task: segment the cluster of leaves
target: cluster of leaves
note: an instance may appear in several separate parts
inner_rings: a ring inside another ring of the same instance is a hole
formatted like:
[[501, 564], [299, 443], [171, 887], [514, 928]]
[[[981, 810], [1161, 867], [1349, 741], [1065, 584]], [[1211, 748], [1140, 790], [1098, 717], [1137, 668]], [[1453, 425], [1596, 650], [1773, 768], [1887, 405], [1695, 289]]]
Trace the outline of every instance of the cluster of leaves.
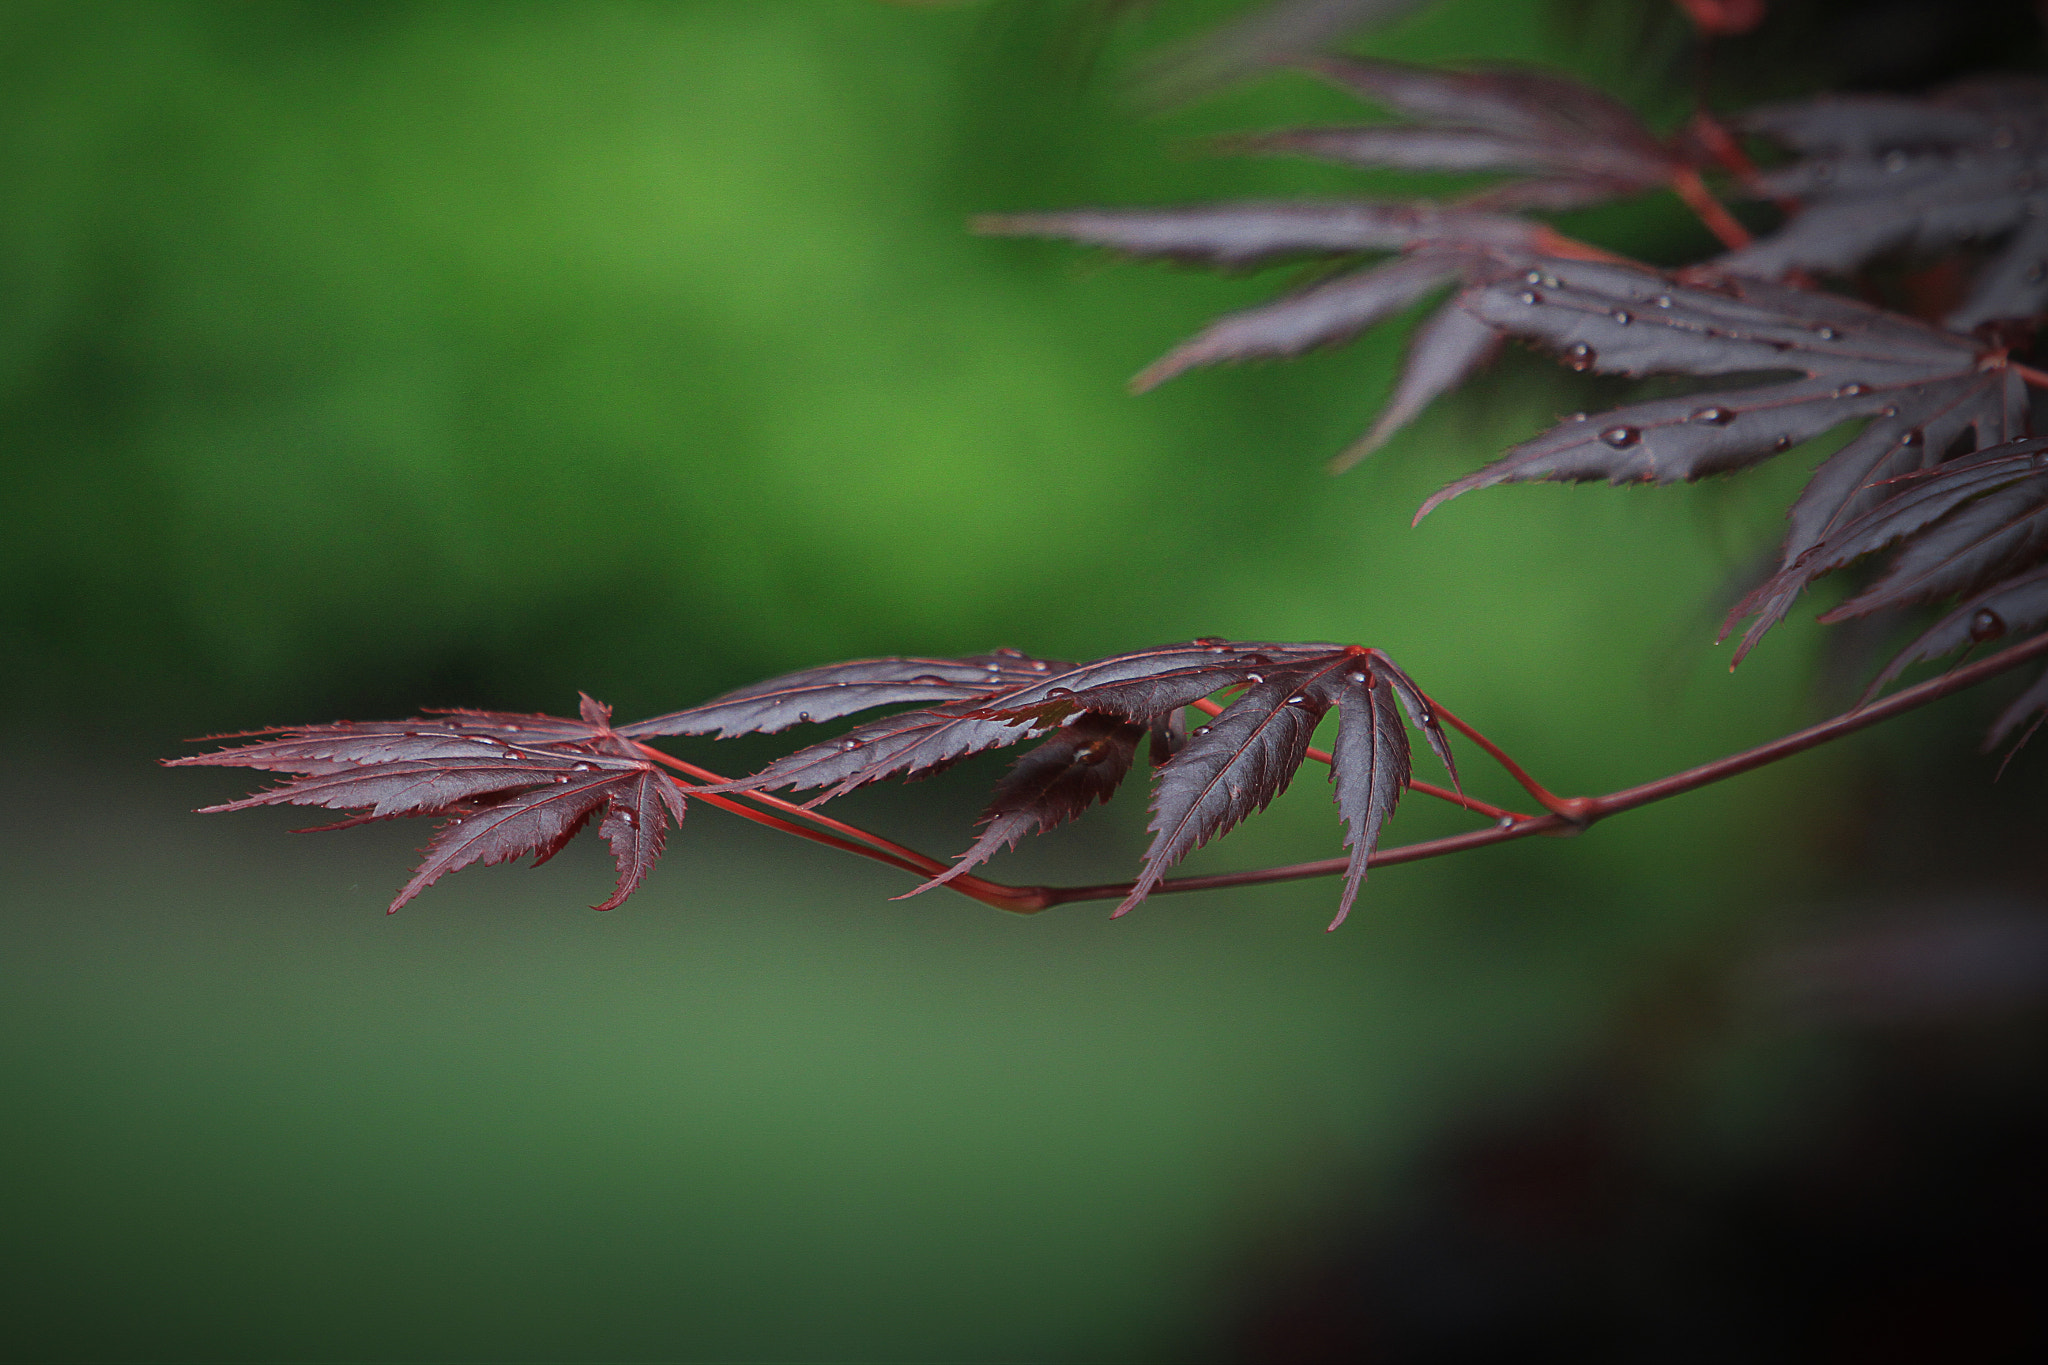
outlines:
[[[1141, 391], [1198, 365], [1295, 355], [1348, 340], [1456, 281], [1451, 297], [1415, 328], [1402, 371], [1375, 425], [1335, 462], [1339, 470], [1370, 452], [1517, 338], [1554, 352], [1575, 370], [1626, 375], [1740, 376], [1738, 383], [1572, 417], [1428, 499], [1417, 519], [1458, 494], [1500, 483], [1540, 480], [1669, 483], [1746, 468], [1853, 421], [1863, 427], [1820, 466], [1792, 506], [1777, 568], [1729, 620], [1754, 617], [1736, 651], [1738, 661], [1816, 579], [1896, 542], [1900, 559], [1878, 584], [1824, 618], [1830, 621], [1967, 593], [1978, 641], [2035, 629], [2044, 622], [2026, 588], [2048, 554], [2037, 520], [2047, 494], [2030, 470], [2028, 384], [2044, 378], [2018, 362], [2048, 297], [2048, 83], [2026, 77], [1971, 81], [1922, 98], [1830, 96], [1750, 110], [1729, 129], [1704, 118], [1661, 140], [1609, 97], [1560, 77], [1498, 67], [1449, 72], [1357, 59], [1311, 58], [1307, 69], [1410, 121], [1282, 132], [1232, 140], [1233, 150], [1303, 154], [1352, 166], [1507, 173], [1511, 178], [1454, 201], [1280, 201], [999, 215], [978, 221], [984, 233], [1067, 238], [1136, 256], [1233, 269], [1307, 257], [1343, 267], [1308, 287], [1220, 319], [1136, 376]], [[1739, 195], [1776, 202], [1784, 223], [1760, 238], [1709, 205], [1703, 215], [1735, 249], [1677, 273], [1654, 270], [1569, 239], [1524, 215], [1669, 187], [1700, 204], [1709, 171]], [[1931, 321], [1821, 287], [1888, 259], [1916, 268], [1945, 251], [1923, 275], [1952, 288]], [[1940, 624], [1901, 654], [1879, 681], [1960, 641]], [[1776, 170], [1755, 172], [1735, 132], [1795, 154]]]
[[[1744, 469], [1853, 423], [1792, 504], [1777, 564], [1729, 616], [1728, 630], [1748, 618], [1738, 661], [1814, 581], [1889, 549], [1893, 560], [1823, 620], [1954, 601], [1877, 676], [1874, 693], [1912, 665], [1972, 645], [2034, 637], [1999, 668], [2041, 656], [2048, 641], [2048, 441], [2029, 434], [2030, 390], [2048, 377], [2024, 364], [2048, 296], [2048, 82], [1979, 79], [1918, 97], [1830, 96], [1754, 109], [1725, 122], [1704, 114], [1664, 137], [1607, 95], [1557, 75], [1497, 67], [1445, 70], [1299, 52], [1416, 0], [1271, 0], [1177, 55], [1178, 76], [1198, 86], [1288, 59], [1402, 121], [1282, 131], [1229, 140], [1233, 152], [1311, 156], [1346, 166], [1502, 176], [1449, 202], [1362, 198], [1011, 214], [978, 220], [982, 232], [1070, 239], [1144, 257], [1233, 270], [1308, 259], [1328, 267], [1315, 283], [1215, 322], [1137, 376], [1140, 390], [1202, 365], [1295, 355], [1339, 343], [1445, 294], [1414, 332], [1386, 408], [1338, 467], [1370, 452], [1517, 339], [1556, 354], [1576, 371], [1667, 378], [1663, 395], [1568, 418], [1430, 497], [1417, 519], [1461, 493], [1512, 481], [1671, 483]], [[449, 870], [531, 854], [544, 862], [594, 819], [619, 865], [613, 907], [639, 885], [693, 799], [886, 861], [1015, 909], [1027, 888], [1001, 888], [971, 875], [990, 856], [1110, 798], [1146, 747], [1154, 770], [1152, 841], [1135, 882], [1073, 893], [1124, 895], [1120, 915], [1158, 889], [1169, 867], [1277, 797], [1308, 757], [1329, 762], [1349, 856], [1307, 869], [1346, 874], [1336, 921], [1348, 912], [1389, 815], [1412, 780], [1406, 725], [1417, 727], [1457, 781], [1436, 707], [1384, 653], [1358, 646], [1201, 640], [1074, 664], [1020, 654], [860, 660], [789, 674], [689, 709], [621, 726], [586, 696], [578, 720], [457, 710], [407, 721], [250, 732], [246, 744], [173, 762], [285, 773], [281, 785], [211, 810], [289, 803], [359, 812], [341, 824], [419, 815], [443, 820], [394, 910]], [[983, 751], [1035, 740], [997, 787], [977, 839], [950, 867], [817, 814], [818, 805], [884, 778], [919, 779]], [[1717, 260], [1663, 272], [1565, 236], [1533, 215], [1660, 191], [1677, 193], [1728, 248]], [[651, 746], [655, 738], [772, 733], [895, 707], [733, 781]], [[1454, 717], [1551, 812], [1530, 818], [1429, 788], [1498, 819], [1503, 837], [1579, 824], [1686, 787], [1677, 777], [1603, 798], [1555, 798]], [[1703, 36], [1743, 33], [1764, 19], [1763, 0], [1677, 0]], [[1994, 739], [2048, 711], [2047, 674], [1997, 721]], [[1763, 747], [1778, 757], [1864, 722], [1841, 718]], [[1757, 237], [1716, 198], [1714, 186], [1775, 226]], [[1310, 749], [1312, 733], [1334, 712], [1332, 752]], [[802, 806], [770, 793], [818, 792]], [[1188, 708], [1212, 718], [1189, 732]]]
[[[1071, 664], [1005, 651], [962, 659], [900, 658], [857, 660], [789, 674], [678, 712], [615, 727], [606, 708], [585, 696], [579, 720], [463, 710], [401, 722], [349, 723], [251, 733], [252, 743], [171, 761], [174, 766], [233, 766], [290, 774], [282, 785], [208, 810], [303, 804], [363, 812], [333, 828], [398, 817], [445, 816], [419, 868], [391, 905], [394, 911], [442, 875], [471, 864], [554, 856], [596, 814], [620, 871], [616, 891], [599, 909], [615, 908], [637, 886], [661, 851], [667, 820], [681, 821], [689, 798], [823, 788], [811, 807], [886, 777], [926, 777], [978, 752], [1037, 738], [998, 786], [974, 846], [918, 891], [950, 882], [1026, 835], [1053, 828], [1113, 795], [1146, 740], [1156, 772], [1151, 848], [1119, 915], [1143, 901], [1173, 864], [1280, 795], [1309, 754], [1310, 737], [1326, 714], [1339, 717], [1329, 765], [1351, 856], [1336, 923], [1347, 915], [1385, 821], [1410, 780], [1410, 754], [1403, 717], [1418, 727], [1448, 769], [1453, 756], [1427, 697], [1384, 653], [1356, 646], [1252, 643], [1208, 639]], [[915, 705], [790, 754], [745, 779], [690, 785], [668, 772], [649, 738], [771, 733], [907, 703]], [[1210, 722], [1188, 733], [1182, 713], [1222, 691], [1236, 694]]]

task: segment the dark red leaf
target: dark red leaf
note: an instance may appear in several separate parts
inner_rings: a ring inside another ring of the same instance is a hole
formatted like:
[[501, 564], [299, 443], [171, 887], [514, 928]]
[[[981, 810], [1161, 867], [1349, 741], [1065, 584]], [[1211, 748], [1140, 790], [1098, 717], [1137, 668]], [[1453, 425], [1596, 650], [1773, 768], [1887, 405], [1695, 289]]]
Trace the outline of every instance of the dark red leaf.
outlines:
[[1314, 729], [1331, 704], [1327, 691], [1317, 685], [1326, 674], [1352, 665], [1352, 659], [1338, 655], [1311, 669], [1287, 669], [1254, 686], [1207, 725], [1192, 733], [1187, 746], [1161, 770], [1156, 780], [1151, 827], [1155, 835], [1136, 884], [1114, 913], [1124, 915], [1144, 900], [1174, 863], [1255, 811], [1265, 808], [1288, 784], [1304, 759]]
[[477, 862], [498, 863], [530, 853], [541, 863], [563, 848], [600, 808], [607, 812], [600, 828], [619, 867], [619, 887], [601, 909], [615, 908], [638, 885], [661, 851], [667, 818], [683, 819], [684, 791], [610, 726], [610, 709], [585, 696], [580, 703], [581, 719], [466, 711], [396, 722], [348, 723], [258, 732], [275, 737], [220, 751], [167, 761], [170, 766], [232, 766], [295, 774], [289, 782], [207, 811], [240, 810], [262, 805], [304, 805], [363, 812], [331, 829], [392, 817], [447, 816], [429, 845], [425, 859], [390, 907], [394, 911], [446, 873]]
[[[1986, 515], [1997, 523], [2005, 489], [2020, 480], [2031, 486], [2017, 490], [2038, 502], [2041, 482], [2034, 461], [2042, 441], [2012, 442], [1912, 474], [1870, 492], [1888, 496], [1869, 511], [1837, 527], [1743, 599], [1730, 614], [1723, 634], [1745, 616], [1757, 615], [1752, 637], [1783, 617], [1797, 595], [1818, 578], [1904, 538], [1913, 538], [1882, 582], [1821, 619], [1833, 620], [1885, 606], [1942, 596], [1973, 586], [2010, 559], [1996, 534], [1980, 534]], [[1969, 503], [1966, 520], [1957, 511]]]
[[1075, 818], [1094, 802], [1109, 800], [1134, 760], [1137, 742], [1147, 734], [1146, 726], [1095, 713], [1081, 713], [1051, 734], [1044, 742], [1020, 757], [998, 787], [983, 817], [984, 831], [951, 868], [905, 895], [913, 895], [944, 884], [984, 862], [1004, 847], [1014, 848], [1024, 836], [1044, 831]]
[[712, 734], [721, 739], [752, 732], [775, 733], [800, 723], [829, 721], [879, 706], [904, 703], [930, 704], [986, 696], [1070, 666], [1030, 657], [1013, 650], [964, 658], [890, 658], [853, 660], [792, 673], [733, 691], [698, 706], [620, 727], [621, 734], [637, 737]]
[[1806, 154], [1800, 161], [1760, 177], [1758, 192], [1800, 204], [1800, 210], [1778, 231], [1721, 258], [1729, 270], [1773, 276], [1795, 269], [1844, 273], [1894, 249], [1946, 250], [1963, 241], [2007, 239], [1978, 273], [1966, 300], [1944, 319], [1960, 331], [1996, 319], [2033, 317], [2048, 306], [2048, 81], [2010, 78], [1966, 83], [1921, 100], [1877, 96], [1831, 97], [1750, 111], [1743, 125], [1777, 137]]
[[1970, 597], [1945, 615], [1891, 660], [1870, 685], [1870, 694], [1879, 691], [1915, 662], [1932, 659], [1976, 643], [2029, 634], [2048, 622], [2048, 565], [2007, 580]]

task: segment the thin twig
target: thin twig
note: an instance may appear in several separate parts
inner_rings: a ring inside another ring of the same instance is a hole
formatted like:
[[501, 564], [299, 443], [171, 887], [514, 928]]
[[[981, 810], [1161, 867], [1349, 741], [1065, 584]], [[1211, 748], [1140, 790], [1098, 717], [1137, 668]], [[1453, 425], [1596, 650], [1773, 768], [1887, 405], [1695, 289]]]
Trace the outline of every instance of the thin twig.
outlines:
[[1672, 171], [1670, 179], [1672, 189], [1724, 246], [1732, 250], [1749, 245], [1752, 240], [1751, 234], [1710, 191], [1696, 169], [1688, 167]]

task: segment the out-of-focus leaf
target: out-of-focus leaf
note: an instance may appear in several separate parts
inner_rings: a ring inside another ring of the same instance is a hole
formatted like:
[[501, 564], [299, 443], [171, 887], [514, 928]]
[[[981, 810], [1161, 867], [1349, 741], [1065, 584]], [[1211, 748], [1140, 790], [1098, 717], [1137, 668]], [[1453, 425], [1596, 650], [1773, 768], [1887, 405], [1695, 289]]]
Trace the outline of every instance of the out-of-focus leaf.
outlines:
[[1720, 259], [1724, 269], [1769, 276], [1797, 269], [1843, 273], [1894, 249], [1947, 250], [1965, 241], [2005, 239], [1977, 274], [1967, 298], [1944, 319], [1962, 331], [1992, 320], [2035, 317], [2048, 307], [2048, 81], [2008, 78], [1963, 84], [1923, 99], [1833, 96], [1750, 111], [1742, 126], [1776, 137], [1804, 154], [1800, 160], [1759, 178], [1759, 192], [1800, 203], [1799, 211], [1780, 230]]

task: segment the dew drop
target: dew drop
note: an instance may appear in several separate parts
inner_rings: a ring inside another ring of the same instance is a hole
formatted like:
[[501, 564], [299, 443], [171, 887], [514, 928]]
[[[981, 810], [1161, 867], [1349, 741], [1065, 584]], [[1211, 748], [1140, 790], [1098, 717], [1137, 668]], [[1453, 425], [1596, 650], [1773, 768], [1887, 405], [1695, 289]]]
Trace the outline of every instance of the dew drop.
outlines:
[[1198, 737], [1207, 734], [1211, 728], [1209, 725], [1203, 725], [1192, 731], [1192, 737]]
[[1594, 348], [1585, 343], [1576, 343], [1568, 348], [1565, 354], [1571, 369], [1578, 372], [1583, 372], [1592, 368], [1597, 361], [1597, 354]]
[[1836, 340], [1839, 334], [1836, 329], [1831, 326], [1823, 325], [1815, 328], [1815, 335], [1822, 340]]
[[1633, 322], [1633, 314], [1625, 309], [1616, 308], [1610, 314], [1611, 319], [1618, 325], [1626, 326]]
[[1615, 426], [1600, 432], [1600, 438], [1602, 442], [1615, 449], [1625, 449], [1639, 443], [1641, 433], [1637, 428], [1626, 426]]
[[1213, 636], [1196, 637], [1193, 643], [1205, 646], [1219, 646], [1227, 643], [1223, 637]]
[[838, 747], [841, 751], [850, 752], [859, 749], [862, 745], [862, 741], [848, 738], [839, 742]]
[[1969, 634], [1972, 641], [1980, 643], [2000, 638], [2006, 634], [2007, 626], [2002, 617], [1996, 612], [1987, 608], [1978, 610], [1972, 617], [1969, 626]]
[[1346, 674], [1346, 680], [1355, 685], [1361, 685], [1369, 682], [1369, 675], [1363, 671], [1353, 671]]
[[523, 760], [524, 755], [517, 750], [508, 746], [506, 752], [505, 757], [510, 760]]
[[1878, 416], [1885, 418], [1892, 418], [1897, 416], [1899, 411], [1896, 406], [1888, 405], [1880, 409]]
[[1530, 269], [1523, 274], [1522, 278], [1524, 282], [1530, 285], [1538, 285], [1543, 283], [1543, 273], [1536, 269]]
[[1257, 653], [1243, 655], [1242, 662], [1249, 665], [1263, 665], [1271, 662], [1267, 656]]
[[1496, 820], [1495, 825], [1496, 829], [1505, 830], [1513, 828], [1517, 822], [1512, 816], [1503, 815]]
[[1792, 448], [1795, 443], [1789, 436], [1781, 435], [1774, 440], [1771, 447], [1772, 453], [1782, 453]]
[[1543, 301], [1543, 295], [1535, 289], [1527, 289], [1519, 293], [1517, 297], [1521, 303], [1531, 306], [1540, 305]]
[[1727, 426], [1735, 420], [1736, 414], [1733, 410], [1716, 405], [1699, 408], [1691, 413], [1688, 420], [1716, 426]]
[[993, 661], [983, 664], [985, 671], [992, 673], [998, 673], [1002, 671], [1002, 665]]
[[1570, 414], [1567, 420], [1574, 422], [1583, 422], [1588, 420], [1588, 414], [1582, 411]]
[[1652, 301], [1654, 306], [1661, 309], [1668, 309], [1672, 307], [1674, 302], [1671, 296], [1667, 294], [1659, 294]]
[[926, 673], [912, 677], [909, 681], [914, 684], [927, 685], [944, 685], [948, 680], [938, 675]]
[[1925, 441], [1925, 432], [1917, 428], [1905, 432], [1900, 436], [1898, 444], [1903, 447], [1918, 447], [1923, 445]]
[[572, 765], [572, 771], [583, 772], [596, 771], [596, 765], [585, 762], [578, 762]]
[[1022, 651], [1013, 648], [1005, 647], [999, 647], [991, 652], [999, 656], [1010, 658], [1020, 658], [1024, 657]]
[[1029, 671], [1041, 673], [1049, 671], [1051, 665], [1046, 661], [1033, 659], [1028, 666]]
[[1102, 762], [1106, 756], [1100, 743], [1091, 743], [1078, 750], [1074, 756], [1074, 762], [1085, 765], [1093, 765]]
[[1859, 381], [1853, 381], [1842, 386], [1836, 390], [1835, 397], [1857, 397], [1869, 392], [1869, 386]]
[[1254, 686], [1262, 684], [1265, 680], [1263, 675], [1254, 672], [1246, 675], [1246, 682]]
[[570, 777], [565, 774], [555, 776], [554, 783], [561, 784], [566, 784], [571, 781]]
[[1286, 704], [1292, 706], [1305, 706], [1309, 698], [1304, 694], [1294, 694], [1286, 698]]
[[637, 827], [638, 819], [634, 812], [629, 809], [618, 809], [616, 813], [621, 823], [630, 828]]
[[1074, 695], [1071, 689], [1056, 686], [1047, 689], [1045, 696], [1049, 699], [1070, 697]]
[[812, 719], [811, 713], [807, 711], [799, 711], [797, 714], [797, 719], [799, 723], [809, 723]]

